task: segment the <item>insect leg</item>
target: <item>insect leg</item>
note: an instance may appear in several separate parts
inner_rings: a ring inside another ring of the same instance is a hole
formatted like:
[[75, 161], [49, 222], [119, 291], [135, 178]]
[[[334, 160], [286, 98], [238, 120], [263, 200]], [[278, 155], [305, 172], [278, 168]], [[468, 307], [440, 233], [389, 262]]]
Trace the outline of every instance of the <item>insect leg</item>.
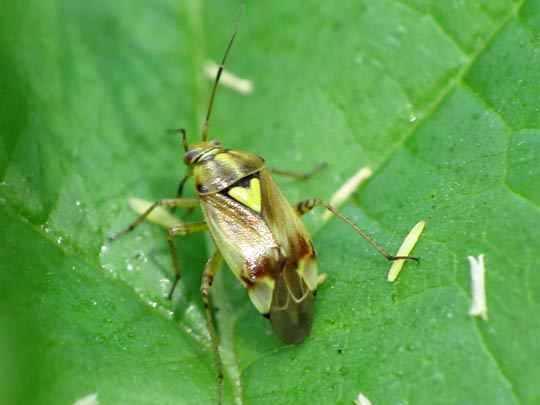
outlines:
[[184, 235], [196, 232], [205, 231], [209, 228], [206, 223], [207, 222], [202, 221], [179, 225], [168, 229], [168, 242], [171, 255], [175, 272], [175, 279], [167, 298], [171, 299], [175, 288], [181, 276], [180, 266], [177, 258], [176, 251], [173, 238], [177, 235]]
[[[182, 141], [183, 147], [185, 152], [188, 152], [189, 147], [186, 135], [186, 130], [183, 128], [176, 129], [171, 129], [166, 132], [173, 133], [178, 133], [178, 132], [182, 134]], [[184, 187], [187, 181], [191, 176], [191, 174], [189, 171], [182, 179], [178, 186], [176, 196], [177, 200], [178, 199], [182, 198]], [[194, 210], [194, 206], [189, 207], [182, 217], [182, 219], [186, 219], [188, 217], [192, 214]], [[173, 214], [176, 210], [176, 207], [172, 207], [171, 211]]]
[[412, 260], [419, 262], [419, 258], [412, 256], [394, 256], [389, 254], [362, 229], [351, 220], [325, 201], [313, 198], [299, 202], [295, 207], [297, 214], [301, 216], [310, 211], [315, 207], [319, 205], [322, 206], [343, 221], [358, 233], [373, 247], [388, 260], [392, 261], [395, 260]]
[[[182, 198], [182, 197], [184, 186], [187, 181], [190, 177], [190, 175], [185, 175], [179, 184], [177, 191], [176, 198], [178, 199]], [[189, 207], [182, 217], [182, 219], [185, 219], [190, 216], [193, 212], [196, 205]], [[171, 211], [171, 212], [175, 213], [176, 207], [173, 207]]]
[[160, 199], [155, 202], [142, 214], [132, 223], [128, 227], [122, 231], [113, 234], [108, 238], [111, 242], [123, 235], [134, 230], [156, 207], [193, 207], [199, 205], [199, 200], [196, 198], [172, 198], [170, 199]]
[[177, 191], [176, 198], [180, 199], [181, 197], [182, 199], [183, 189], [186, 182], [189, 178], [191, 176], [185, 175], [184, 177], [179, 184]]
[[[188, 151], [189, 147], [187, 139], [186, 130], [183, 128], [176, 128], [174, 129], [168, 129], [167, 132], [173, 134], [180, 133], [182, 136], [182, 142], [185, 153]], [[187, 181], [191, 176], [191, 173], [187, 173], [182, 179], [178, 186], [176, 194], [176, 199], [182, 198], [184, 186]], [[193, 210], [193, 207], [190, 207], [186, 216], [190, 214]], [[176, 206], [172, 208], [171, 212], [175, 212]]]
[[[177, 129], [170, 129], [166, 131], [169, 133], [181, 133], [182, 137], [182, 142], [185, 153], [189, 150], [187, 138], [186, 135], [186, 130], [183, 128], [179, 128]], [[191, 176], [189, 172], [183, 178], [179, 184], [177, 191], [176, 198], [181, 198], [183, 193], [183, 189], [186, 182]], [[175, 206], [173, 209], [176, 208]]]
[[223, 392], [223, 372], [221, 358], [219, 352], [219, 343], [217, 337], [215, 325], [214, 323], [210, 301], [210, 291], [214, 277], [218, 270], [222, 261], [222, 255], [217, 249], [207, 262], [205, 269], [201, 285], [201, 293], [206, 313], [208, 327], [214, 354], [218, 377], [218, 404], [221, 404]]
[[296, 178], [301, 180], [305, 180], [308, 179], [316, 174], [325, 168], [328, 165], [324, 162], [318, 165], [308, 172], [304, 173], [301, 173], [284, 170], [276, 169], [271, 169], [270, 167], [269, 171], [273, 174], [281, 175]]

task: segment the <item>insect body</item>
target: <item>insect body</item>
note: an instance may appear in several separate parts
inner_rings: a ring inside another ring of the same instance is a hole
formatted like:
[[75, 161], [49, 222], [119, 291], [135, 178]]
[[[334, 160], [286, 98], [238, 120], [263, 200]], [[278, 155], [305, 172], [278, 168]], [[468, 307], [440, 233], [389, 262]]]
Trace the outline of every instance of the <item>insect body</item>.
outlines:
[[223, 149], [217, 141], [193, 144], [183, 159], [192, 169], [205, 221], [221, 255], [239, 280], [248, 290], [249, 296], [257, 310], [269, 318], [276, 333], [287, 342], [294, 343], [302, 341], [310, 333], [313, 310], [314, 295], [317, 285], [317, 266], [314, 249], [308, 234], [294, 209], [289, 204], [273, 180], [262, 158], [247, 152]]
[[[263, 158], [248, 152], [223, 148], [219, 141], [207, 141], [208, 124], [215, 94], [224, 63], [236, 35], [240, 12], [236, 25], [216, 77], [202, 134], [202, 141], [189, 145], [183, 128], [184, 162], [189, 170], [181, 183], [177, 198], [157, 200], [125, 230], [111, 236], [111, 240], [134, 229], [158, 206], [175, 207], [193, 207], [199, 205], [204, 215], [204, 221], [181, 224], [168, 229], [168, 240], [176, 276], [169, 298], [181, 274], [173, 236], [209, 230], [217, 248], [205, 267], [201, 288], [218, 374], [218, 402], [221, 402], [223, 374], [216, 333], [210, 303], [210, 290], [213, 279], [223, 259], [227, 263], [237, 278], [247, 289], [249, 297], [258, 311], [268, 317], [275, 332], [280, 338], [289, 343], [299, 343], [309, 335], [311, 329], [318, 275], [315, 249], [300, 217], [319, 204], [323, 206], [350, 226], [389, 260], [404, 259], [418, 259], [408, 256], [390, 256], [360, 228], [326, 202], [316, 199], [309, 199], [291, 206], [273, 180]], [[194, 178], [198, 198], [181, 198], [183, 186], [190, 177]], [[279, 174], [308, 177], [281, 171], [274, 171]]]

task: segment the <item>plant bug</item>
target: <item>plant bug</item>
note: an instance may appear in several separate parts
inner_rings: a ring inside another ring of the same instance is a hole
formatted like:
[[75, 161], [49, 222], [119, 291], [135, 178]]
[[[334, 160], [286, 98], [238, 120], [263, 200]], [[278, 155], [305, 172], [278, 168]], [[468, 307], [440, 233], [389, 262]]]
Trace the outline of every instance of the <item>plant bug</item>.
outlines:
[[[269, 319], [276, 334], [286, 343], [300, 343], [311, 333], [315, 296], [318, 283], [318, 273], [315, 249], [300, 217], [317, 206], [322, 206], [350, 226], [388, 260], [408, 259], [419, 261], [415, 256], [391, 256], [353, 222], [325, 201], [313, 198], [302, 201], [293, 206], [288, 202], [272, 178], [263, 158], [249, 152], [223, 148], [218, 140], [207, 141], [210, 117], [217, 88], [226, 60], [236, 36], [243, 7], [239, 11], [233, 32], [215, 78], [200, 142], [188, 144], [185, 129], [180, 129], [185, 154], [183, 160], [187, 167], [187, 173], [181, 181], [176, 198], [162, 199], [155, 202], [126, 229], [111, 236], [112, 240], [135, 229], [156, 207], [200, 207], [205, 221], [182, 224], [168, 228], [168, 242], [175, 272], [175, 279], [169, 294], [170, 299], [181, 274], [173, 237], [208, 230], [217, 248], [206, 264], [202, 278], [201, 289], [218, 375], [218, 403], [222, 400], [223, 370], [219, 352], [217, 335], [210, 303], [210, 291], [214, 277], [222, 261], [226, 262], [236, 277], [247, 290], [250, 299], [257, 310]], [[182, 198], [182, 191], [187, 179], [194, 177], [197, 198]], [[307, 178], [314, 172], [303, 175], [284, 171], [272, 170], [276, 174]]]

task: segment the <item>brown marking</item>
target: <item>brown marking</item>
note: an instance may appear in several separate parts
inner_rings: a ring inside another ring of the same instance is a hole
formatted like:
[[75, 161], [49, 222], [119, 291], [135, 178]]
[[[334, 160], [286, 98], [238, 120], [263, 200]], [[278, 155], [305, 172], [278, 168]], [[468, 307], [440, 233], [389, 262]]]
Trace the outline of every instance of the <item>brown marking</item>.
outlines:
[[256, 262], [250, 262], [246, 261], [246, 267], [250, 276], [251, 276], [251, 280], [255, 280], [268, 276], [275, 280], [278, 276], [282, 269], [285, 263], [284, 259], [277, 261], [271, 257], [267, 255], [263, 255], [258, 257]]
[[243, 283], [245, 284], [246, 288], [250, 289], [251, 288], [255, 285], [255, 281], [249, 277], [246, 277], [242, 275], [240, 275], [240, 277]]
[[209, 287], [210, 286], [213, 284], [214, 277], [210, 274], [205, 273], [203, 276], [205, 279], [205, 280]]
[[313, 256], [311, 257], [316, 258], [316, 253], [313, 245], [311, 240], [304, 238], [298, 238], [298, 242], [297, 261], [302, 259], [306, 257]]

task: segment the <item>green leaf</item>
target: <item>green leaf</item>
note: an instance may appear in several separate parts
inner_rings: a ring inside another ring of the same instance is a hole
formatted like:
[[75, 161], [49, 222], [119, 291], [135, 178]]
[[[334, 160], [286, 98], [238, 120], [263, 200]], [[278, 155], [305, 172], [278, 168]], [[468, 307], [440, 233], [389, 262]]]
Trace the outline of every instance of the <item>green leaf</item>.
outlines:
[[[265, 157], [269, 166], [305, 172], [324, 160], [329, 168], [308, 181], [277, 179], [292, 202], [311, 197], [327, 199], [362, 166], [372, 166], [375, 175], [341, 209], [392, 253], [414, 223], [424, 218], [428, 224], [414, 252], [421, 264], [407, 263], [396, 284], [385, 281], [389, 264], [337, 218], [324, 225], [319, 211], [305, 216], [327, 281], [319, 288], [312, 336], [298, 346], [280, 343], [226, 267], [219, 274], [212, 291], [225, 369], [225, 403], [352, 403], [361, 392], [374, 403], [537, 403], [540, 399], [538, 355], [540, 351], [540, 274], [537, 270], [540, 247], [540, 101], [540, 1], [415, 1], [248, 2], [226, 69], [255, 82], [255, 92], [248, 97], [222, 87], [217, 94], [209, 135], [228, 147], [252, 151]], [[84, 2], [30, 0], [5, 4], [0, 17], [0, 298], [0, 403], [67, 404], [94, 392], [102, 404], [133, 403], [215, 403], [217, 378], [199, 291], [201, 275], [212, 244], [202, 233], [176, 239], [184, 275], [172, 301], [165, 299], [173, 274], [164, 230], [147, 223], [110, 245], [106, 239], [134, 219], [127, 202], [130, 197], [153, 199], [173, 196], [184, 173], [180, 136], [165, 133], [164, 129], [186, 127], [190, 142], [198, 140], [212, 85], [201, 70], [204, 59], [221, 60], [239, 5], [220, 1]], [[486, 254], [488, 321], [468, 316], [471, 294], [468, 254]]]

